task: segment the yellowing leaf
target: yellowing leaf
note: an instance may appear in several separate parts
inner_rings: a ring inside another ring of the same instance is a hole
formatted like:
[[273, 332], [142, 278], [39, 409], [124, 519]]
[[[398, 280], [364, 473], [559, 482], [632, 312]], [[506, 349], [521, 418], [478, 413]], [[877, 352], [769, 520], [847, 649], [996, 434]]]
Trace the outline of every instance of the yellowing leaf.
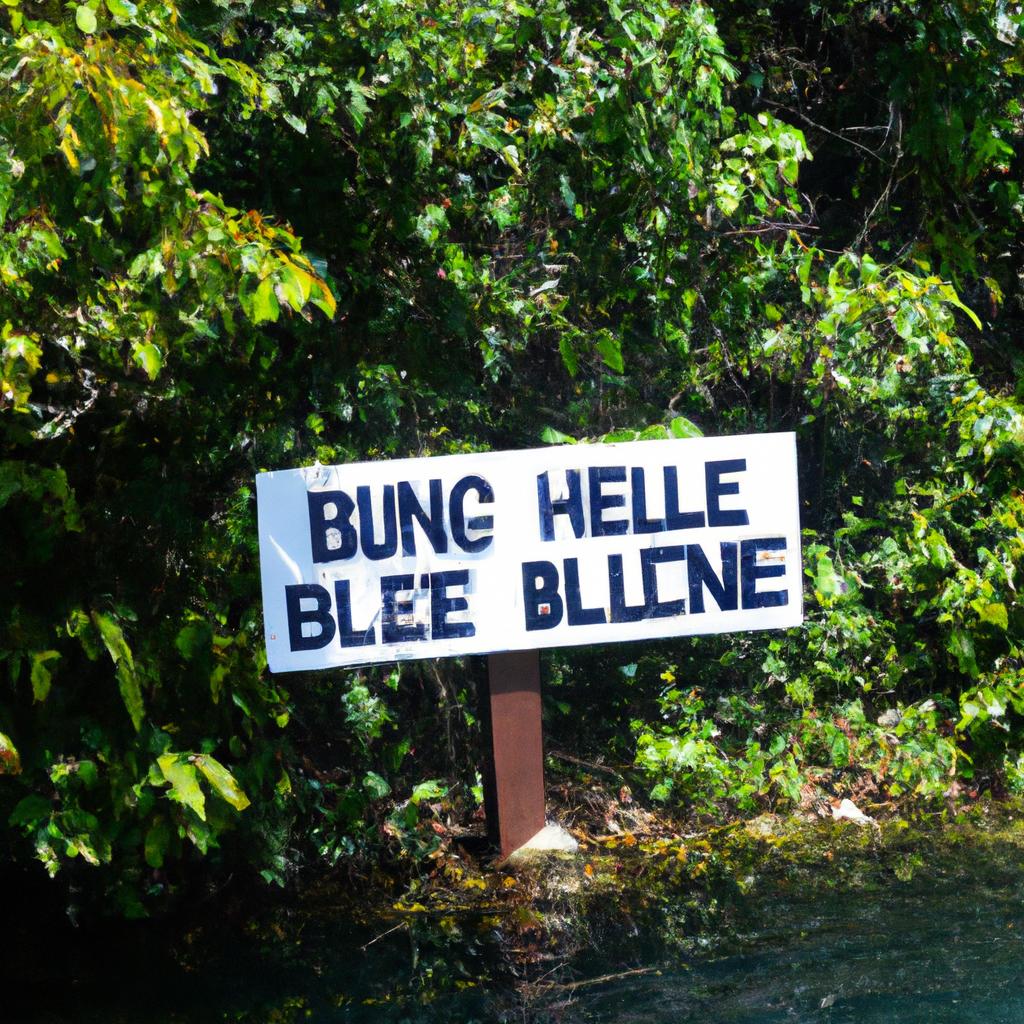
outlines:
[[218, 761], [210, 755], [195, 755], [194, 762], [218, 795], [240, 812], [250, 805], [250, 801], [241, 789], [232, 774]]
[[159, 757], [157, 762], [161, 772], [171, 787], [170, 797], [193, 810], [205, 822], [205, 798], [199, 786], [196, 767], [187, 760], [187, 754], [169, 753]]
[[978, 601], [972, 604], [982, 621], [996, 626], [1005, 631], [1008, 627], [1008, 614], [1005, 605], [1001, 603], [986, 603]]
[[50, 691], [52, 679], [50, 670], [46, 667], [46, 663], [60, 658], [59, 651], [49, 650], [33, 654], [30, 674], [34, 700], [38, 702], [45, 701]]
[[336, 302], [332, 293], [325, 283], [319, 281], [317, 290], [319, 294], [311, 299], [314, 305], [318, 306], [328, 317], [333, 318], [336, 311]]
[[65, 128], [59, 149], [65, 156], [72, 171], [78, 173], [80, 166], [80, 162], [76, 153], [75, 146], [78, 141], [77, 135], [72, 127], [69, 125]]
[[273, 279], [268, 277], [260, 281], [253, 298], [251, 319], [257, 324], [269, 321], [275, 323], [279, 315], [279, 304], [275, 292]]
[[66, 853], [70, 858], [80, 854], [91, 866], [98, 866], [100, 862], [94, 850], [87, 840], [84, 836], [79, 835], [69, 838], [66, 845]]

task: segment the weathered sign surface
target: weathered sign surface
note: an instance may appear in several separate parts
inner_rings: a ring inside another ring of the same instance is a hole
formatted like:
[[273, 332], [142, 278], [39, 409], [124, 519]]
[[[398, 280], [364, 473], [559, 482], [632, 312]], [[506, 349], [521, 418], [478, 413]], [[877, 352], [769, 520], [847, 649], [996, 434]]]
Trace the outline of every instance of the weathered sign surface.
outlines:
[[401, 660], [794, 626], [802, 620], [799, 514], [794, 434], [757, 435], [586, 445], [305, 468], [257, 475], [260, 552], [267, 650], [271, 671], [280, 672]]

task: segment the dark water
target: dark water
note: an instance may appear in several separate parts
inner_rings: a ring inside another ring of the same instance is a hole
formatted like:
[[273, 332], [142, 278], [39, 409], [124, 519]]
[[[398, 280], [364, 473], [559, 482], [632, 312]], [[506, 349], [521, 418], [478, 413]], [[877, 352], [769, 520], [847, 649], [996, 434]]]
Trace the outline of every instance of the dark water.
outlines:
[[1017, 847], [987, 848], [959, 850], [957, 864], [926, 852], [916, 857], [912, 876], [880, 861], [846, 874], [828, 862], [800, 872], [766, 872], [745, 895], [737, 887], [706, 891], [696, 903], [692, 893], [644, 884], [642, 893], [580, 894], [546, 911], [562, 914], [560, 929], [532, 928], [529, 907], [511, 920], [474, 913], [427, 913], [357, 925], [339, 909], [281, 909], [254, 922], [209, 920], [189, 934], [166, 929], [159, 941], [148, 926], [108, 942], [81, 937], [51, 948], [46, 962], [23, 963], [5, 983], [0, 1022], [57, 1024], [296, 1024], [300, 1022], [603, 1022], [621, 1024], [769, 1024], [779, 1022], [942, 1024], [1024, 1022], [1024, 866]]
[[[909, 885], [897, 882], [869, 893], [835, 892], [827, 900], [819, 893], [785, 898], [763, 909], [764, 918], [710, 952], [665, 970], [662, 975], [609, 984], [575, 1000], [562, 1019], [575, 1021], [666, 1022], [698, 1021], [734, 1024], [761, 1022], [986, 1022], [1024, 1022], [1024, 907], [1020, 877], [1008, 880], [1005, 887], [935, 884], [925, 876]], [[757, 904], [744, 909], [757, 916]]]

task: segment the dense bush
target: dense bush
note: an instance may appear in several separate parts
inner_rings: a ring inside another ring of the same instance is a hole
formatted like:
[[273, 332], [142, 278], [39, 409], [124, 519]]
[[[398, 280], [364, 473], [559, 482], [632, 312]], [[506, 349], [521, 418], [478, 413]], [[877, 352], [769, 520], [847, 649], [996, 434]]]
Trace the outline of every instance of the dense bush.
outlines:
[[600, 438], [777, 430], [798, 431], [804, 505], [807, 625], [786, 635], [733, 636], [552, 657], [549, 731], [560, 742], [633, 761], [656, 798], [704, 808], [793, 800], [824, 770], [864, 769], [883, 794], [941, 796], [965, 778], [1021, 786], [1024, 618], [1015, 595], [1024, 554], [1020, 396], [1022, 55], [1019, 6], [990, 0], [784, 3], [451, 3], [161, 3], [97, 0], [71, 6], [9, 0], [4, 9], [0, 127], [2, 394], [0, 398], [0, 525], [4, 538], [0, 712], [0, 842], [8, 858], [31, 859], [138, 914], [181, 885], [200, 853], [281, 882], [294, 867], [380, 852], [423, 856], [441, 841], [428, 823], [442, 799], [467, 816], [478, 798], [473, 663], [270, 678], [262, 651], [252, 478], [259, 469]]

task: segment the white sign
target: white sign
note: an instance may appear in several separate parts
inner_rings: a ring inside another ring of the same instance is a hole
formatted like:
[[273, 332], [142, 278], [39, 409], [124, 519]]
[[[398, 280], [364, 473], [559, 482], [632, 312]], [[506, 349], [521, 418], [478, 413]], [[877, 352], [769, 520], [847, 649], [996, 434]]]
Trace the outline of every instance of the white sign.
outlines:
[[792, 433], [584, 445], [304, 468], [257, 475], [260, 554], [267, 651], [271, 671], [282, 672], [412, 659], [793, 626], [802, 622], [802, 583], [795, 437]]

